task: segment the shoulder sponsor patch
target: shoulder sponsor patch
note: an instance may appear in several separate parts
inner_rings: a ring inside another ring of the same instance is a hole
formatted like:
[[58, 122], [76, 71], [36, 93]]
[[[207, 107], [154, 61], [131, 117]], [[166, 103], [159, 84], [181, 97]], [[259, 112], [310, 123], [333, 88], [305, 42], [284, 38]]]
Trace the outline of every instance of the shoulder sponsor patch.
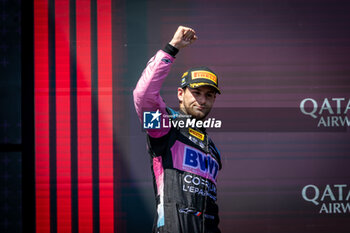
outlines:
[[203, 141], [204, 139], [205, 135], [191, 128], [189, 128], [189, 134]]
[[172, 63], [172, 61], [170, 59], [164, 58], [160, 60], [167, 64]]

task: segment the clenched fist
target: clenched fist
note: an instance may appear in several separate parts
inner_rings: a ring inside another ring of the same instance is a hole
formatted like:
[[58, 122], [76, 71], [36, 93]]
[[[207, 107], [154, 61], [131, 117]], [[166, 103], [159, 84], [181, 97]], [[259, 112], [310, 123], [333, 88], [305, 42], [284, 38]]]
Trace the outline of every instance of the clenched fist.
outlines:
[[182, 26], [179, 26], [172, 39], [169, 43], [171, 45], [179, 49], [183, 48], [197, 40], [198, 37], [195, 35], [195, 31], [193, 29], [186, 27]]

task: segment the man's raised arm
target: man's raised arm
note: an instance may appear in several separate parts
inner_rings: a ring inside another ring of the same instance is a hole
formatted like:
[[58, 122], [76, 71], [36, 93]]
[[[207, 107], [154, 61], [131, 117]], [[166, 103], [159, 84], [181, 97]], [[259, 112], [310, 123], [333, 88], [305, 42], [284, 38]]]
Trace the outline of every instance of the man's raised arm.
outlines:
[[[149, 61], [140, 78], [133, 92], [134, 102], [135, 108], [139, 118], [142, 122], [143, 118], [143, 111], [155, 111], [159, 110], [162, 114], [166, 114], [166, 106], [160, 95], [160, 90], [163, 82], [170, 70], [172, 64], [179, 49], [183, 48], [194, 42], [197, 38], [193, 29], [187, 27], [179, 26], [172, 39], [163, 50], [159, 50]], [[164, 129], [154, 130], [150, 129], [146, 132], [152, 137], [160, 137], [166, 134], [170, 130], [168, 127]]]

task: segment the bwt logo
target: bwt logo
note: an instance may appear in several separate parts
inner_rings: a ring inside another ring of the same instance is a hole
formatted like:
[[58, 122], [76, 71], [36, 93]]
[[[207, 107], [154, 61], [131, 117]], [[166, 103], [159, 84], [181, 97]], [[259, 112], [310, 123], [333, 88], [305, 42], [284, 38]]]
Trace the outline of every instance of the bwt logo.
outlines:
[[212, 179], [215, 180], [218, 173], [218, 169], [219, 167], [216, 161], [209, 155], [204, 154], [199, 151], [187, 147], [185, 148], [183, 165], [194, 169], [198, 171], [199, 173], [198, 175], [202, 175], [200, 173], [209, 173]]
[[156, 111], [146, 112], [143, 113], [143, 128], [146, 129], [160, 129], [161, 127], [161, 117], [162, 113], [159, 112], [159, 110]]

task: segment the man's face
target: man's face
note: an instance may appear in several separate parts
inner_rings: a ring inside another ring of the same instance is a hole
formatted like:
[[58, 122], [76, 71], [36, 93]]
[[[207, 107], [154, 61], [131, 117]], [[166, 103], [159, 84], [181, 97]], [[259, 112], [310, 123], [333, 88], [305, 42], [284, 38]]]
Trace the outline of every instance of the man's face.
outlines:
[[202, 86], [194, 89], [187, 87], [185, 90], [181, 88], [178, 88], [178, 96], [180, 103], [180, 108], [187, 114], [191, 115], [195, 118], [199, 120], [204, 119], [209, 113], [215, 101], [216, 96], [216, 92], [214, 88], [209, 86]]

